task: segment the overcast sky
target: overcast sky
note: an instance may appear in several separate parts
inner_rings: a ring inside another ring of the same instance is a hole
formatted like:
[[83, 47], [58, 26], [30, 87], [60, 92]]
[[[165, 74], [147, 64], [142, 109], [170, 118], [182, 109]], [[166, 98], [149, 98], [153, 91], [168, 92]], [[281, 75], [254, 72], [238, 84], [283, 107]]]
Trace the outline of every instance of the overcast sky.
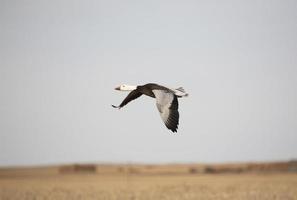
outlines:
[[[111, 162], [129, 163], [134, 162], [154, 163], [191, 162], [268, 161], [297, 159], [297, 1], [270, 1], [122, 1], [17, 1], [1, 0], [0, 7], [0, 166], [58, 164], [62, 163]], [[115, 91], [114, 87], [123, 83], [135, 85], [141, 85], [149, 82], [153, 82], [173, 87], [183, 86], [191, 96], [179, 100], [180, 122], [178, 133], [174, 134], [167, 130], [160, 118], [153, 98], [143, 96], [129, 104], [121, 110], [112, 109], [111, 104], [119, 104], [128, 93]]]

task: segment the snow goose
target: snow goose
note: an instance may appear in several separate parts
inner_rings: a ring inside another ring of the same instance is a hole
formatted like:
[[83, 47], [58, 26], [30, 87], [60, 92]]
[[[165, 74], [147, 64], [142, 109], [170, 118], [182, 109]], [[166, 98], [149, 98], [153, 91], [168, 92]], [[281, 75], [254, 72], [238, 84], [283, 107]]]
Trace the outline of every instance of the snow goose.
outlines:
[[123, 107], [131, 101], [134, 100], [144, 94], [153, 98], [156, 98], [156, 105], [159, 112], [163, 121], [168, 129], [169, 129], [173, 132], [177, 132], [179, 121], [178, 102], [178, 98], [189, 96], [182, 87], [176, 89], [172, 89], [153, 83], [149, 83], [144, 85], [138, 86], [127, 85], [125, 84], [115, 88], [116, 90], [125, 91], [131, 91], [127, 96], [122, 102], [119, 106], [111, 105], [115, 108], [119, 108], [119, 109]]

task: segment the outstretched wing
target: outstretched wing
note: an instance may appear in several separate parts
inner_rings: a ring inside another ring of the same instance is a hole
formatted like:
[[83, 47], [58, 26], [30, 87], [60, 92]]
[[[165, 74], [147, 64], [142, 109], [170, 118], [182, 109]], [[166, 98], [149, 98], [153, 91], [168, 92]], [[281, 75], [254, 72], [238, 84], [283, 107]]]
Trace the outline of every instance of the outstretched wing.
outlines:
[[141, 91], [140, 93], [137, 89], [132, 91], [127, 95], [127, 96], [122, 102], [119, 106], [117, 106], [111, 105], [115, 108], [121, 108], [130, 102], [130, 101], [134, 100], [142, 95]]
[[178, 103], [177, 96], [172, 93], [172, 92], [164, 90], [152, 90], [156, 98], [156, 104], [161, 116], [161, 117], [165, 124], [167, 128], [171, 130], [173, 132], [177, 132], [179, 121]]

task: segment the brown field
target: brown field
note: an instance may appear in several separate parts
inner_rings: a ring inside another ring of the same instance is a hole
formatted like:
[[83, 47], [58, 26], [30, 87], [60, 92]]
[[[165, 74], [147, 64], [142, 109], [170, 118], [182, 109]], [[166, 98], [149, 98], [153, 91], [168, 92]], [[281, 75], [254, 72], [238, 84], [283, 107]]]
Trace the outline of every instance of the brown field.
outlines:
[[199, 169], [203, 166], [182, 165], [164, 166], [136, 166], [138, 165], [120, 166], [96, 166], [94, 172], [94, 167], [89, 165], [85, 168], [81, 166], [71, 167], [71, 166], [28, 169], [4, 169], [0, 170], [0, 200], [31, 199], [69, 199], [128, 200], [169, 199], [167, 200], [182, 199], [194, 200], [201, 199], [262, 199], [297, 200], [297, 173], [280, 172], [258, 173], [199, 173]]

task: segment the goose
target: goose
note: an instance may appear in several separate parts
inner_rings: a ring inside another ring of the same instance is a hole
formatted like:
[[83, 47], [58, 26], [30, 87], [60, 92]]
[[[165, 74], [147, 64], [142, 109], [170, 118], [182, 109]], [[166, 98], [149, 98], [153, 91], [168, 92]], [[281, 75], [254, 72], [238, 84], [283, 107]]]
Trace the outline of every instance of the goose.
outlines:
[[136, 99], [142, 95], [146, 95], [153, 98], [156, 98], [156, 105], [162, 119], [166, 127], [173, 132], [177, 132], [179, 121], [178, 102], [178, 98], [189, 96], [182, 87], [176, 88], [178, 89], [173, 89], [153, 83], [148, 83], [148, 84], [136, 86], [131, 85], [123, 84], [115, 88], [115, 90], [124, 91], [131, 91], [124, 100], [123, 100], [119, 106], [112, 105], [112, 107], [120, 109], [126, 105], [131, 101]]

